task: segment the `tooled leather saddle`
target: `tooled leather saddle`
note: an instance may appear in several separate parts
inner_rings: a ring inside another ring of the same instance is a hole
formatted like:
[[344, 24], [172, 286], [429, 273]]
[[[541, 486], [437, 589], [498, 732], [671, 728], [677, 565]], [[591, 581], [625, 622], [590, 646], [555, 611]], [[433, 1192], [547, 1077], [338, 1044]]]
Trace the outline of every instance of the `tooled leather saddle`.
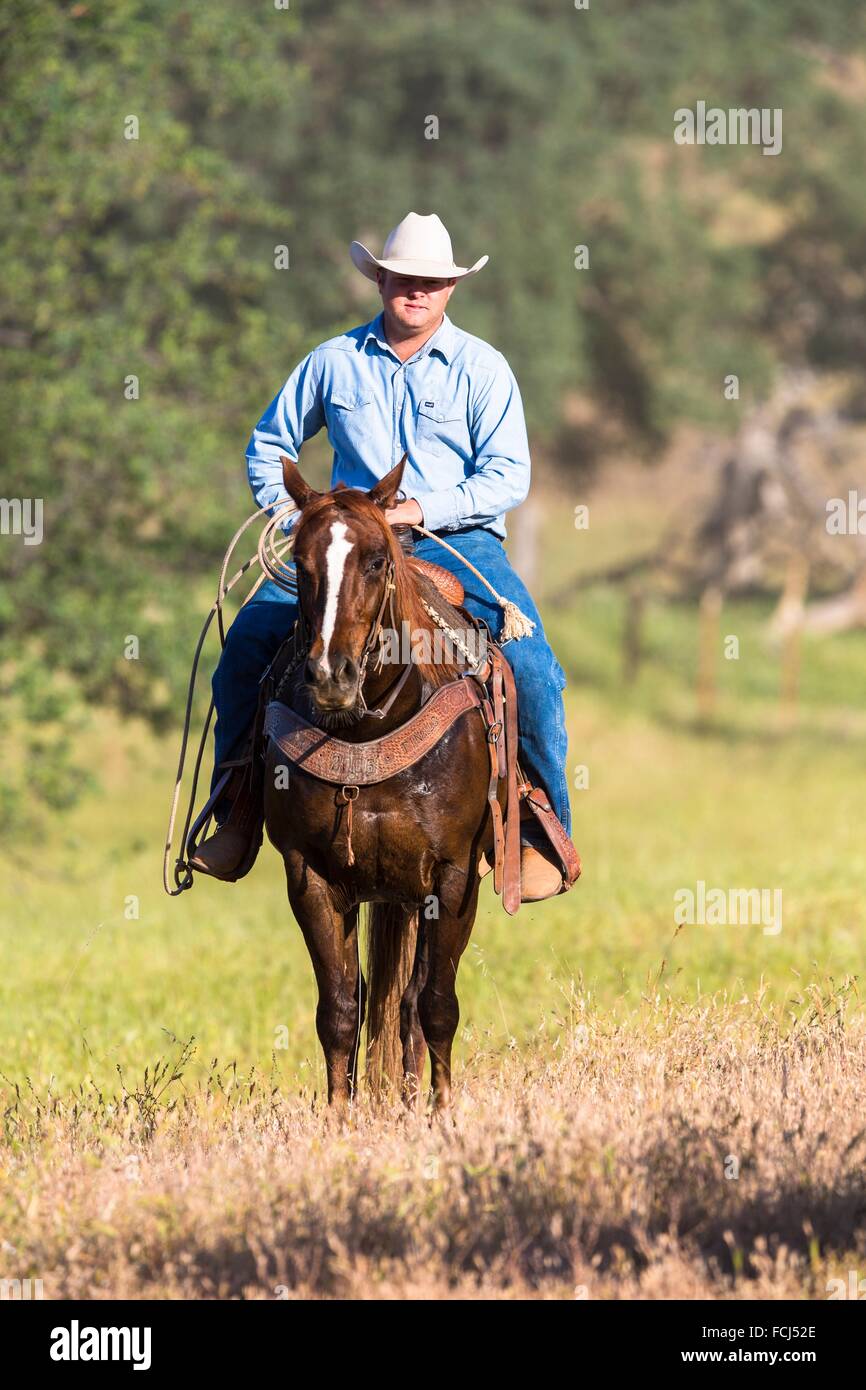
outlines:
[[[574, 885], [581, 872], [580, 859], [571, 840], [555, 814], [545, 793], [525, 780], [518, 763], [518, 715], [516, 687], [510, 665], [498, 645], [486, 635], [484, 663], [436, 690], [411, 719], [385, 736], [359, 743], [349, 743], [310, 723], [280, 699], [279, 655], [264, 679], [248, 757], [224, 766], [242, 773], [249, 786], [236, 808], [241, 815], [261, 814], [261, 787], [259, 774], [268, 740], [276, 743], [287, 762], [322, 781], [334, 785], [339, 800], [347, 806], [350, 845], [352, 806], [360, 787], [382, 782], [413, 765], [436, 745], [455, 721], [468, 711], [477, 710], [484, 723], [490, 762], [487, 796], [493, 829], [493, 883], [507, 913], [514, 915], [520, 907], [520, 816], [535, 816], [562, 868], [562, 893]], [[413, 558], [412, 563], [469, 625], [478, 625], [461, 606], [464, 596], [460, 581], [439, 566]], [[209, 804], [198, 819], [190, 837], [192, 850]], [[252, 866], [253, 857], [234, 878], [242, 876]]]

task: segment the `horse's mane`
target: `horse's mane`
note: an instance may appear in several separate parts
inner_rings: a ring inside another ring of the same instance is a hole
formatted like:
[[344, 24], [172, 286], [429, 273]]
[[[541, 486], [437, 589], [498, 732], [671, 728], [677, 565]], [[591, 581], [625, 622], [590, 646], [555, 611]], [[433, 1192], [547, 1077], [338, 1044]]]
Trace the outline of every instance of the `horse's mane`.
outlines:
[[[399, 633], [403, 631], [401, 625], [405, 622], [411, 635], [423, 630], [431, 634], [430, 646], [433, 651], [432, 636], [437, 630], [422, 602], [419, 580], [391, 526], [386, 522], [382, 508], [369, 500], [367, 494], [360, 490], [341, 487], [334, 491], [317, 496], [304, 506], [297, 528], [296, 537], [307, 523], [324, 511], [332, 508], [345, 515], [371, 523], [378, 529], [394, 567], [394, 614]], [[423, 680], [433, 687], [440, 686], [455, 678], [455, 665], [447, 660], [424, 661], [418, 658], [416, 665]]]

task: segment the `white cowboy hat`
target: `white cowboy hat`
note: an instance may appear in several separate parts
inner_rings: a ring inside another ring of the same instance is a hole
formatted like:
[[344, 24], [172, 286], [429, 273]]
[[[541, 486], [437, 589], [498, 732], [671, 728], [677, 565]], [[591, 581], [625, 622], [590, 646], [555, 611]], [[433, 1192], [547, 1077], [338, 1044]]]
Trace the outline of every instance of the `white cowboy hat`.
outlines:
[[469, 277], [484, 267], [490, 257], [484, 255], [469, 268], [454, 265], [451, 237], [437, 214], [423, 216], [411, 211], [390, 233], [385, 243], [381, 259], [376, 257], [358, 241], [351, 242], [350, 253], [353, 263], [368, 279], [375, 280], [378, 268], [410, 276], [447, 279]]

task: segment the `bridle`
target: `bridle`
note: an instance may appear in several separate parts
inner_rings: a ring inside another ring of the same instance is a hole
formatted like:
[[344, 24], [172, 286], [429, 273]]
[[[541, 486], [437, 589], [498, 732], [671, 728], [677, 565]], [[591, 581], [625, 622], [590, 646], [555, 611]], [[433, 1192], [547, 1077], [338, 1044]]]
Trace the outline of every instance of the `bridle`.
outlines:
[[[364, 643], [359, 661], [358, 694], [356, 709], [358, 721], [364, 718], [384, 719], [411, 675], [413, 667], [411, 658], [392, 686], [383, 704], [371, 708], [367, 705], [363, 691], [369, 659], [375, 649], [379, 647], [379, 657], [377, 669], [381, 668], [384, 658], [384, 647], [382, 643], [383, 623], [386, 607], [389, 611], [391, 631], [396, 631], [396, 620], [394, 611], [395, 577], [396, 566], [393, 558], [389, 558], [385, 571], [385, 580], [377, 612]], [[309, 632], [303, 614], [303, 608], [299, 601], [298, 614], [292, 638], [294, 646], [293, 656], [282, 677], [274, 697], [278, 700], [285, 685], [308, 655], [312, 636]]]
[[385, 571], [385, 581], [378, 611], [364, 644], [359, 665], [358, 694], [360, 717], [384, 718], [411, 674], [412, 665], [411, 660], [395, 683], [385, 704], [371, 709], [367, 706], [363, 691], [369, 657], [375, 648], [379, 647], [378, 669], [383, 665], [384, 649], [382, 643], [383, 621], [386, 605], [389, 610], [391, 631], [396, 631], [396, 620], [394, 610], [394, 595], [396, 588], [394, 577], [396, 568], [393, 558], [389, 558]]

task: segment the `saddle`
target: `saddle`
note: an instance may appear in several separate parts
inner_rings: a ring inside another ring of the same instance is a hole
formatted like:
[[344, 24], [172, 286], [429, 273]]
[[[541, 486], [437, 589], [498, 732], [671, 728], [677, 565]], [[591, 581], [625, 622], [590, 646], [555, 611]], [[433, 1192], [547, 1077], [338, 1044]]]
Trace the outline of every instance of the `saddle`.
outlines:
[[562, 893], [571, 888], [582, 870], [577, 851], [552, 809], [545, 793], [524, 779], [517, 760], [518, 729], [516, 688], [510, 665], [497, 645], [488, 641], [486, 665], [477, 673], [468, 672], [438, 689], [408, 722], [380, 738], [361, 743], [346, 742], [309, 723], [280, 700], [271, 700], [266, 707], [263, 726], [264, 739], [274, 741], [287, 761], [322, 781], [335, 785], [348, 809], [351, 838], [351, 807], [360, 787], [381, 782], [412, 766], [438, 743], [454, 722], [467, 711], [477, 708], [484, 722], [490, 759], [490, 774], [487, 797], [493, 826], [494, 846], [494, 890], [501, 896], [504, 909], [512, 916], [520, 908], [520, 823], [522, 802], [540, 824], [560, 863], [563, 878]]
[[[283, 675], [290, 662], [295, 638], [291, 635], [262, 679], [258, 709], [244, 756], [223, 765], [224, 775], [191, 829], [187, 844], [187, 860], [192, 859], [218, 798], [225, 793], [230, 779], [238, 779], [232, 814], [240, 824], [250, 825], [250, 816], [259, 816], [259, 828], [246, 859], [231, 877], [235, 881], [250, 871], [261, 842], [262, 798], [264, 759], [268, 742], [273, 740], [287, 761], [320, 780], [334, 786], [338, 801], [347, 807], [348, 862], [352, 864], [351, 831], [353, 804], [360, 787], [381, 782], [412, 766], [439, 742], [456, 720], [469, 710], [477, 710], [484, 723], [490, 763], [487, 797], [492, 823], [494, 847], [493, 883], [507, 913], [514, 915], [520, 907], [520, 818], [535, 816], [560, 864], [563, 882], [559, 892], [569, 891], [581, 873], [580, 860], [572, 841], [556, 816], [545, 793], [525, 780], [518, 762], [518, 713], [516, 688], [511, 667], [498, 645], [488, 635], [483, 665], [438, 688], [411, 720], [384, 736], [361, 743], [349, 743], [306, 721], [279, 698]], [[411, 563], [470, 624], [475, 622], [459, 605], [465, 596], [459, 580], [439, 566], [413, 558]]]
[[416, 572], [425, 577], [433, 583], [439, 592], [453, 607], [458, 608], [462, 605], [465, 595], [464, 587], [460, 580], [443, 567], [431, 562], [410, 555], [409, 560], [410, 565]]

